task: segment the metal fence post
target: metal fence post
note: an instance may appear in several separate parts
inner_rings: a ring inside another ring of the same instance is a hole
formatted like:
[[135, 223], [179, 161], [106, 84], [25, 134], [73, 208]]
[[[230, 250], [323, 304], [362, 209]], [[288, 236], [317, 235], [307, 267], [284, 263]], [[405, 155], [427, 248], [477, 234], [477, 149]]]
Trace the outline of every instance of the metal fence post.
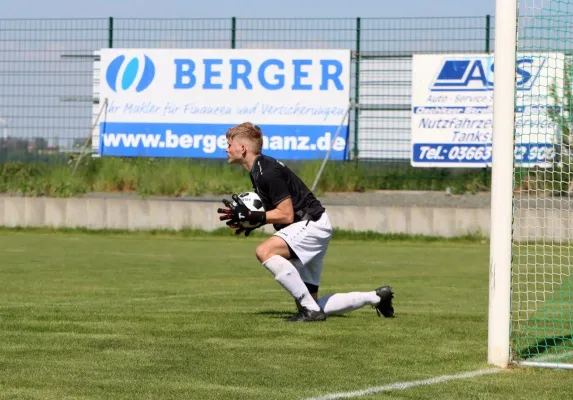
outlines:
[[486, 22], [485, 45], [485, 51], [488, 53], [490, 53], [490, 47], [491, 27], [491, 17], [488, 13], [488, 15], [486, 15]]
[[231, 48], [234, 49], [236, 48], [236, 17], [232, 17], [232, 21], [231, 30], [232, 30], [231, 35]]
[[113, 17], [110, 16], [108, 20], [108, 48], [113, 48]]
[[[485, 53], [490, 54], [491, 49], [490, 45], [491, 31], [491, 17], [488, 13], [488, 15], [486, 15], [485, 28]], [[484, 187], [487, 187], [488, 173], [488, 167], [486, 166], [483, 170], [482, 179], [482, 183]]]
[[355, 96], [354, 102], [355, 106], [354, 111], [354, 144], [353, 155], [355, 160], [357, 160], [358, 156], [359, 120], [359, 103], [360, 71], [360, 38], [361, 30], [360, 26], [361, 22], [361, 18], [357, 16], [356, 23], [356, 42], [355, 65]]

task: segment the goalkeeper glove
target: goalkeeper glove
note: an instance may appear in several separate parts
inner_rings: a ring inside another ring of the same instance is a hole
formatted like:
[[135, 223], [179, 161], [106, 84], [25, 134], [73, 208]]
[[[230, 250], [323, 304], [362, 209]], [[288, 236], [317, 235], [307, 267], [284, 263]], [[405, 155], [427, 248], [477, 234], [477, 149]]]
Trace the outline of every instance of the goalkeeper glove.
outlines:
[[231, 196], [235, 203], [232, 203], [226, 199], [221, 200], [227, 208], [220, 208], [216, 211], [221, 214], [219, 217], [221, 221], [227, 220], [231, 220], [230, 222], [240, 223], [245, 222], [256, 224], [266, 224], [266, 211], [250, 211], [236, 193]]
[[244, 232], [244, 236], [248, 237], [252, 231], [258, 228], [263, 225], [263, 224], [255, 226], [256, 227], [247, 228], [241, 225], [237, 225], [236, 223], [231, 220], [227, 222], [227, 224], [230, 228], [235, 229], [235, 235], [239, 235]]

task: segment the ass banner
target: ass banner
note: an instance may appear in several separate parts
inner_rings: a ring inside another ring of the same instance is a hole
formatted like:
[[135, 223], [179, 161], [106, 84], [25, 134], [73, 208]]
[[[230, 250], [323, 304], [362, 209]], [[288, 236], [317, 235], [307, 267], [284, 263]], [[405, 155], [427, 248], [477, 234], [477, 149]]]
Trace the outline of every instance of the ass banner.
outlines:
[[[411, 121], [411, 164], [416, 167], [485, 167], [491, 165], [492, 158], [494, 64], [494, 54], [426, 54], [413, 56], [412, 116]], [[550, 86], [556, 83], [560, 88], [564, 66], [564, 55], [560, 53], [517, 53], [516, 100], [515, 114], [506, 118], [516, 118], [514, 163], [523, 167], [550, 166], [554, 159], [557, 127], [548, 114], [554, 103], [550, 95]]]
[[225, 134], [228, 128], [247, 121], [260, 126], [264, 134], [263, 153], [281, 159], [320, 159], [324, 158], [340, 125], [340, 133], [331, 150], [330, 158], [334, 160], [346, 159], [348, 132], [348, 118], [345, 114], [350, 98], [350, 50], [168, 49], [103, 49], [100, 51], [98, 96], [102, 105], [107, 102], [100, 118], [97, 142], [99, 155], [106, 156], [216, 158], [226, 158], [225, 150], [227, 145]]

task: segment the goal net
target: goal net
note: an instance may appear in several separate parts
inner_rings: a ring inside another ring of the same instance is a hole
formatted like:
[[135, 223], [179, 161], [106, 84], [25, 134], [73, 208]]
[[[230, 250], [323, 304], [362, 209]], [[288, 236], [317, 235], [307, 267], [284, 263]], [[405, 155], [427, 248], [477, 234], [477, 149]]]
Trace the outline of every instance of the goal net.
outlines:
[[[517, 0], [515, 68], [514, 156], [513, 175], [510, 316], [510, 362], [523, 365], [546, 367], [573, 368], [573, 281], [571, 265], [573, 261], [572, 241], [573, 233], [573, 139], [570, 132], [573, 127], [572, 69], [573, 63], [573, 0]], [[497, 25], [516, 22], [496, 20]]]

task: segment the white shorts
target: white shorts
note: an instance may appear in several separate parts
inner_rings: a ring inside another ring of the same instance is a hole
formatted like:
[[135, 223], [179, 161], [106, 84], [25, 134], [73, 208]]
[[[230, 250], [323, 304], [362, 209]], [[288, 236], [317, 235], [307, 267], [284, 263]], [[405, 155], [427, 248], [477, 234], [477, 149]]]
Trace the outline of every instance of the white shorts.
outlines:
[[332, 227], [328, 216], [325, 211], [318, 221], [302, 221], [294, 223], [273, 234], [283, 239], [289, 246], [296, 255], [298, 259], [290, 260], [298, 270], [303, 282], [314, 285], [319, 286], [323, 265], [323, 260], [332, 236]]

